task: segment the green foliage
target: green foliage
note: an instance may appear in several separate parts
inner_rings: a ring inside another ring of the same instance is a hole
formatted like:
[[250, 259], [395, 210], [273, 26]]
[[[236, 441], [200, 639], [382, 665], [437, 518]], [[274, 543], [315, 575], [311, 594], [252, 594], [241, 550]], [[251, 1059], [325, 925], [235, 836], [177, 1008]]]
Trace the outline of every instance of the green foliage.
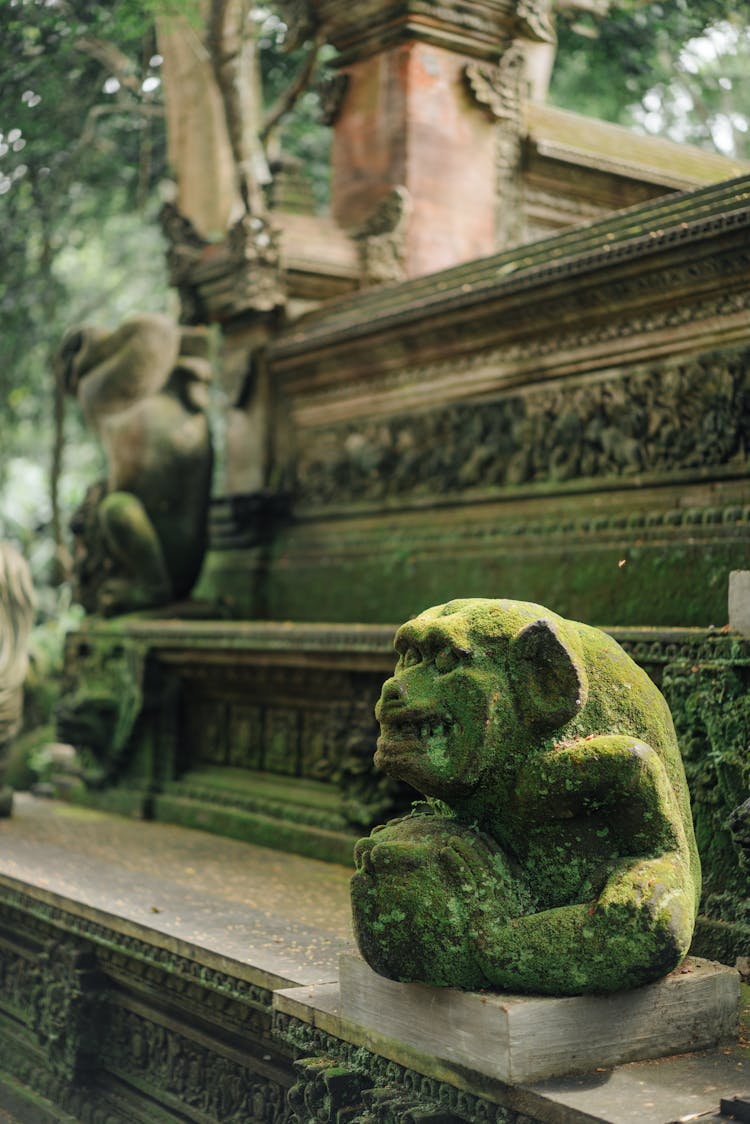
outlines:
[[[119, 0], [107, 4], [83, 0], [0, 0], [4, 64], [0, 87], [0, 319], [3, 325], [0, 371], [0, 416], [4, 437], [0, 458], [0, 536], [15, 539], [31, 556], [37, 582], [55, 553], [47, 533], [52, 515], [46, 478], [52, 458], [54, 413], [51, 358], [67, 326], [86, 319], [111, 327], [136, 311], [170, 311], [163, 246], [156, 222], [155, 186], [167, 172], [165, 134], [153, 16], [168, 11], [198, 19], [198, 0]], [[68, 409], [60, 502], [65, 517], [80, 500], [86, 483], [100, 475], [103, 467], [95, 441], [84, 431], [74, 406]], [[283, 54], [286, 25], [267, 8], [257, 8], [257, 18], [267, 101], [273, 102], [302, 65], [308, 46]], [[321, 201], [327, 192], [327, 131], [317, 124], [318, 95], [308, 91], [281, 140], [313, 170]]]
[[[0, 318], [3, 323], [0, 404], [4, 440], [0, 456], [0, 535], [17, 541], [30, 556], [38, 583], [55, 550], [48, 537], [51, 514], [46, 477], [52, 458], [54, 402], [51, 357], [66, 327], [83, 317], [106, 321], [141, 306], [162, 308], [167, 298], [162, 246], [152, 224], [138, 213], [164, 169], [164, 127], [158, 100], [158, 67], [152, 29], [136, 0], [105, 5], [74, 0], [0, 0], [4, 56], [0, 93], [0, 192], [4, 216], [0, 229]], [[82, 491], [84, 474], [100, 473], [100, 461], [93, 440], [84, 438], [74, 410], [70, 412], [62, 489], [65, 500], [73, 504]]]
[[614, 0], [604, 16], [563, 7], [556, 16], [559, 44], [549, 99], [560, 106], [622, 124], [639, 124], [646, 130], [719, 149], [729, 155], [749, 155], [746, 124], [750, 109], [747, 85], [739, 79], [747, 71], [748, 19], [741, 9], [725, 0], [663, 0], [649, 4], [639, 0]]

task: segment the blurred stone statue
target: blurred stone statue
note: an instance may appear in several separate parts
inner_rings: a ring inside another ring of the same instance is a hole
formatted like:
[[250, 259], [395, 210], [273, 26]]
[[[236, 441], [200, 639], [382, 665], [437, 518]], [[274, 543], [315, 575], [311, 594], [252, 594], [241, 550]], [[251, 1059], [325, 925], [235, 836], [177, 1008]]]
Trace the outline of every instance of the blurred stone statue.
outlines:
[[23, 705], [23, 687], [28, 665], [28, 642], [35, 615], [35, 597], [29, 568], [23, 557], [9, 544], [0, 542], [0, 816], [7, 817], [12, 812], [13, 792], [5, 783], [8, 750], [21, 725]]
[[207, 415], [208, 387], [211, 377], [206, 330], [180, 327], [163, 315], [145, 314], [130, 319], [111, 332], [86, 325], [68, 330], [56, 357], [56, 373], [67, 392], [77, 398], [89, 426], [100, 438], [108, 461], [108, 480], [92, 485], [73, 521], [77, 597], [88, 611], [109, 615], [157, 607], [186, 597], [196, 581], [205, 553], [212, 464], [212, 449]]

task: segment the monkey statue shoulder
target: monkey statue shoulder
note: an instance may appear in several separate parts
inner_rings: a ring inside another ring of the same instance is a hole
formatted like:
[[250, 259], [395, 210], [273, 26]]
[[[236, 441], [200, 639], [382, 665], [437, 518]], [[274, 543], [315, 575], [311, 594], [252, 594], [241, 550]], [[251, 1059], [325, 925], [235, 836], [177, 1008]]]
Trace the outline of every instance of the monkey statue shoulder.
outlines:
[[130, 319], [111, 332], [86, 326], [69, 330], [57, 355], [57, 372], [66, 391], [77, 398], [87, 422], [101, 442], [107, 459], [108, 481], [92, 486], [73, 521], [79, 598], [87, 610], [108, 615], [160, 606], [187, 596], [197, 578], [205, 551], [212, 466], [212, 449], [207, 413], [211, 368], [207, 358], [208, 339], [204, 330], [180, 328], [165, 316], [146, 314]]
[[470, 598], [429, 609], [398, 629], [396, 673], [385, 683], [375, 712], [381, 727], [374, 761], [387, 773], [410, 784], [427, 797], [423, 810], [376, 829], [356, 846], [352, 896], [355, 931], [362, 955], [375, 970], [391, 978], [439, 985], [561, 995], [620, 990], [656, 980], [676, 967], [689, 950], [702, 881], [685, 776], [671, 716], [661, 692], [612, 638], [595, 629], [562, 618], [536, 604]]

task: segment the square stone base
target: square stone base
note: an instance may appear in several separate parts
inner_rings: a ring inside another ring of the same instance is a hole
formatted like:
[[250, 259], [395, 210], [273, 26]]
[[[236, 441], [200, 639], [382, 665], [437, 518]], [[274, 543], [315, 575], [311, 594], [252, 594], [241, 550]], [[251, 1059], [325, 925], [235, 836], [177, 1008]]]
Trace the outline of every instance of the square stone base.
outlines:
[[740, 982], [736, 969], [702, 959], [688, 958], [681, 967], [656, 984], [610, 995], [560, 998], [463, 991], [395, 982], [376, 974], [356, 953], [344, 953], [340, 961], [340, 1011], [342, 1018], [421, 1051], [510, 1084], [526, 1084], [546, 1078], [591, 1071], [629, 1061], [661, 1057], [710, 1047], [737, 1036]]

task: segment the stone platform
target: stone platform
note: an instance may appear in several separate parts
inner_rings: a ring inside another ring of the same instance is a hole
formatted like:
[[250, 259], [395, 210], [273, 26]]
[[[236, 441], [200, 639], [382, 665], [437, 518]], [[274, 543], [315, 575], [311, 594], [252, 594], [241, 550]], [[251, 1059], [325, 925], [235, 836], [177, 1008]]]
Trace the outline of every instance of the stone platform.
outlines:
[[609, 995], [560, 997], [464, 992], [451, 988], [437, 989], [418, 984], [401, 984], [377, 975], [356, 953], [343, 953], [340, 962], [341, 1011], [348, 1020], [441, 1057], [475, 1069], [479, 1073], [516, 1085], [550, 1077], [585, 1072], [629, 1061], [662, 1057], [730, 1043], [737, 1037], [740, 979], [736, 969], [691, 956], [665, 979], [651, 985]]
[[[653, 1061], [594, 1068], [583, 1076], [540, 1080], [488, 1073], [479, 1056], [459, 1058], [386, 1022], [368, 1029], [341, 1011], [338, 958], [350, 955], [349, 869], [169, 825], [144, 822], [21, 796], [13, 820], [0, 822], [0, 1117], [28, 1124], [84, 1121], [88, 1124], [309, 1124], [393, 1124], [506, 1124], [663, 1123], [719, 1112], [719, 1102], [750, 1090], [750, 1049], [736, 1038], [726, 1046]], [[439, 1013], [441, 994], [433, 1013], [433, 1034], [456, 1038]]]

